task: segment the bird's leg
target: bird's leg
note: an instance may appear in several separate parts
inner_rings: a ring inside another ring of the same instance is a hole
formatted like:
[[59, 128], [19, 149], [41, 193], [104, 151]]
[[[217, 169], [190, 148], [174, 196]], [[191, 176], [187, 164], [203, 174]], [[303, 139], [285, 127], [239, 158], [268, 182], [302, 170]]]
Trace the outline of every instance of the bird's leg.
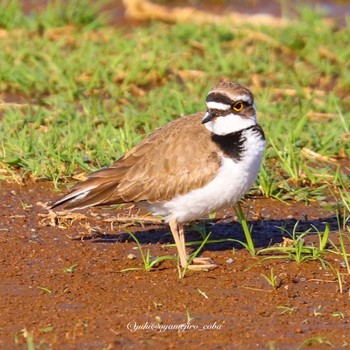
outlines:
[[181, 266], [182, 268], [186, 268], [187, 266], [187, 259], [188, 259], [184, 243], [185, 243], [184, 239], [183, 230], [183, 226], [181, 223], [180, 228], [180, 233], [182, 230], [182, 235], [179, 234], [179, 228], [177, 224], [175, 219], [174, 218], [169, 221], [169, 225], [179, 254]]
[[[188, 254], [187, 256], [185, 241], [184, 228], [183, 224], [178, 224], [178, 230], [180, 239], [180, 243], [182, 247], [182, 249], [186, 254], [187, 260], [188, 258]], [[193, 264], [197, 265], [203, 265], [212, 264], [212, 260], [208, 257], [209, 258], [204, 257], [200, 257], [198, 258], [194, 258], [192, 261]], [[187, 268], [188, 266], [191, 270], [191, 267], [189, 267], [194, 265], [188, 265]]]
[[177, 224], [175, 219], [171, 219], [169, 223], [180, 257], [180, 261], [182, 268], [186, 268], [192, 270], [209, 270], [218, 266], [213, 264], [211, 258], [194, 258], [191, 265], [188, 264], [188, 256], [186, 251], [185, 240], [184, 229], [183, 224]]
[[186, 261], [188, 258], [188, 256], [186, 250], [185, 239], [184, 230], [184, 226], [181, 222], [181, 224], [178, 224], [178, 230], [179, 234], [180, 242], [183, 252], [185, 252], [186, 256]]

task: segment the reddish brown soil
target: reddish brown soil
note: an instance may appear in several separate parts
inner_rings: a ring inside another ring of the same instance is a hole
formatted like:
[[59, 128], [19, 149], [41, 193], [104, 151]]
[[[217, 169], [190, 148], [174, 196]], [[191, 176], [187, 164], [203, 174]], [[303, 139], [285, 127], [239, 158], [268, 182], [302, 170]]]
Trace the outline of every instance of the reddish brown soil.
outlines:
[[[22, 334], [24, 329], [33, 334], [35, 344], [42, 349], [125, 349], [158, 347], [197, 349], [204, 346], [208, 349], [237, 349], [268, 348], [271, 343], [278, 349], [294, 349], [308, 339], [316, 337], [325, 344], [314, 343], [312, 347], [317, 349], [328, 348], [327, 341], [337, 348], [350, 346], [349, 278], [339, 256], [326, 257], [335, 270], [339, 270], [343, 278], [342, 294], [334, 272], [322, 267], [319, 261], [311, 261], [300, 264], [287, 260], [263, 260], [251, 257], [247, 251], [237, 246], [233, 255], [233, 243], [208, 244], [202, 255], [211, 257], [220, 266], [211, 272], [189, 272], [180, 280], [175, 260], [166, 261], [153, 271], [137, 270], [122, 273], [120, 269], [143, 266], [136, 245], [120, 226], [104, 221], [112, 215], [127, 215], [128, 209], [108, 210], [97, 209], [85, 212], [87, 218], [74, 221], [65, 229], [55, 226], [45, 226], [50, 221], [38, 215], [48, 212], [37, 202], [58, 198], [50, 183], [31, 183], [24, 186], [8, 185], [2, 182], [0, 186], [0, 252], [1, 256], [0, 275], [0, 349], [27, 348], [27, 340]], [[251, 220], [254, 224], [254, 239], [257, 246], [262, 247], [282, 241], [281, 231], [275, 227], [285, 225], [290, 231], [297, 220], [301, 220], [300, 228], [305, 229], [312, 224], [322, 229], [326, 220], [334, 230], [337, 222], [331, 211], [321, 210], [316, 204], [309, 206], [297, 203], [283, 204], [277, 201], [255, 198], [246, 201], [245, 206], [252, 206]], [[176, 248], [165, 244], [173, 242], [165, 225], [140, 227], [129, 226], [146, 250], [150, 249], [152, 256], [176, 255]], [[208, 228], [213, 232], [212, 239], [233, 237], [243, 239], [241, 229], [232, 217], [229, 210], [221, 214], [215, 226]], [[260, 274], [269, 275], [272, 267], [277, 278], [278, 288], [274, 290]], [[178, 327], [187, 323], [186, 309], [192, 318], [186, 330], [156, 330], [158, 323], [163, 327]], [[198, 233], [187, 233], [187, 241], [200, 239]], [[78, 265], [73, 272], [63, 271], [74, 264]], [[133, 261], [126, 258], [131, 252], [137, 256]], [[280, 306], [290, 307], [288, 312]], [[135, 330], [135, 326], [147, 328]], [[310, 238], [317, 243], [317, 237]]]

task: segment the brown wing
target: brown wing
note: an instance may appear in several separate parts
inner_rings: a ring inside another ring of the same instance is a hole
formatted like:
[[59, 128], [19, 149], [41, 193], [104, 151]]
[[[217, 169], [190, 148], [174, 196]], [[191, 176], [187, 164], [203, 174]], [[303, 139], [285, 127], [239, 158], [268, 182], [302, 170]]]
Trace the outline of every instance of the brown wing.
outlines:
[[81, 208], [92, 206], [132, 202], [149, 201], [153, 202], [166, 200], [200, 187], [209, 182], [215, 175], [220, 163], [217, 146], [210, 140], [210, 132], [200, 123], [204, 113], [199, 113], [180, 118], [155, 131], [108, 168], [104, 168], [89, 175], [86, 181], [75, 186], [71, 192], [53, 204], [52, 207], [64, 204], [67, 209]]

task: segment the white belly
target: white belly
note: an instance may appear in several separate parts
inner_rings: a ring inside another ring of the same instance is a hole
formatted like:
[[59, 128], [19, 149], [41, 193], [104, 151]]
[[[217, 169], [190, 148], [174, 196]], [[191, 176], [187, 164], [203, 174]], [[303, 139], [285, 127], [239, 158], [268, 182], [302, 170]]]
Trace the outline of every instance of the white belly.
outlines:
[[150, 211], [155, 215], [163, 216], [164, 220], [168, 222], [174, 217], [178, 223], [194, 220], [204, 216], [219, 209], [233, 205], [248, 191], [256, 180], [261, 163], [265, 144], [264, 140], [254, 132], [247, 130], [242, 136], [247, 138], [244, 146], [244, 150], [240, 161], [235, 160], [222, 156], [221, 166], [216, 177], [204, 187], [176, 197], [167, 202], [149, 203], [145, 203], [140, 207]]

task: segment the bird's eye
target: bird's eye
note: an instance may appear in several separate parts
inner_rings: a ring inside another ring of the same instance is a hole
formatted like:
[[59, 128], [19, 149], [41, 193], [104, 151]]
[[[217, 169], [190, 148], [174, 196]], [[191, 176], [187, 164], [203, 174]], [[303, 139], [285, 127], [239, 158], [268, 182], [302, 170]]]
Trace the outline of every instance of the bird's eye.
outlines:
[[243, 109], [244, 105], [242, 101], [240, 101], [236, 102], [233, 106], [233, 109], [237, 112], [239, 112]]

